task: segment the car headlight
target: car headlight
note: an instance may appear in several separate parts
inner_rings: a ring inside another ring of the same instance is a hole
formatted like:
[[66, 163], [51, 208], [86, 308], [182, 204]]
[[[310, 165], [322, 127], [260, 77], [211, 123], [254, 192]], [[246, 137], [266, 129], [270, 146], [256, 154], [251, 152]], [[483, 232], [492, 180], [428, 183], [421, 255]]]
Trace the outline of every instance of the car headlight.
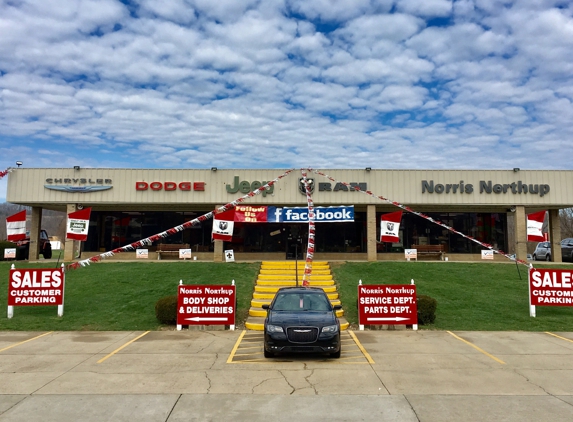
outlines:
[[334, 333], [338, 331], [338, 326], [336, 325], [332, 325], [330, 326], [326, 326], [322, 328], [322, 332], [325, 333]]
[[267, 332], [272, 333], [280, 333], [284, 332], [282, 326], [272, 325], [268, 324], [266, 328], [267, 328]]

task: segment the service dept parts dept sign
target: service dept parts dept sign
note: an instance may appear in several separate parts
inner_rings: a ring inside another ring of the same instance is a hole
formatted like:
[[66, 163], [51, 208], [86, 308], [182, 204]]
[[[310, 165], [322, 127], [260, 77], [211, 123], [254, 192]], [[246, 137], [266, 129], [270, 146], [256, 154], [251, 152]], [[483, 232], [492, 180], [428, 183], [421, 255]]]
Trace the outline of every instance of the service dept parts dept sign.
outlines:
[[392, 324], [413, 325], [417, 324], [416, 285], [358, 285], [358, 299], [359, 325], [365, 325]]

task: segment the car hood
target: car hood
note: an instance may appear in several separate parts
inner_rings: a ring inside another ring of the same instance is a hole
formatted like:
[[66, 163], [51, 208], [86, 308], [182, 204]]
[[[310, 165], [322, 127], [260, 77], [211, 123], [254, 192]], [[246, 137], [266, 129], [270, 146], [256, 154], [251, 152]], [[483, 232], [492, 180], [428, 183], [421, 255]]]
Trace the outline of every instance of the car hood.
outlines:
[[308, 325], [317, 326], [334, 325], [336, 322], [336, 318], [331, 311], [320, 312], [310, 311], [293, 312], [287, 311], [269, 311], [268, 323], [276, 325]]

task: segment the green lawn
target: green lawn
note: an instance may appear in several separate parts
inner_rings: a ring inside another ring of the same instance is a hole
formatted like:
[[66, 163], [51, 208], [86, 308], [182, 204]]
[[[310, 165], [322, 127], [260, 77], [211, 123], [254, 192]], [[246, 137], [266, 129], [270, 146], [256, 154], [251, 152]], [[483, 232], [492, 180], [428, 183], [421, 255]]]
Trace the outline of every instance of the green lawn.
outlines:
[[[56, 307], [15, 307], [13, 319], [7, 319], [5, 310], [0, 316], [0, 330], [155, 330], [163, 328], [155, 318], [154, 305], [159, 298], [176, 294], [180, 279], [186, 284], [229, 284], [235, 279], [238, 299], [237, 326], [241, 326], [247, 315], [260, 263], [219, 263], [164, 261], [160, 262], [102, 262], [67, 272], [64, 316], [58, 319]], [[341, 263], [332, 264], [347, 319], [353, 324], [357, 324], [357, 288], [359, 278], [366, 284], [409, 284], [411, 279], [415, 280], [419, 294], [429, 295], [438, 300], [435, 324], [420, 329], [455, 330], [573, 331], [573, 309], [566, 307], [537, 307], [537, 318], [529, 318], [528, 301], [527, 268], [520, 264], [521, 280], [516, 265], [500, 263], [409, 262]], [[10, 263], [0, 262], [0, 309], [6, 309]], [[47, 264], [28, 264], [19, 261], [16, 267], [47, 267]], [[573, 268], [572, 264], [560, 268]]]
[[[356, 305], [358, 280], [362, 280], [363, 284], [408, 284], [414, 279], [418, 294], [429, 295], [437, 300], [436, 320], [434, 324], [420, 328], [444, 330], [510, 330], [533, 331], [573, 331], [573, 307], [536, 307], [536, 318], [529, 317], [527, 268], [520, 264], [519, 269], [515, 264], [507, 263], [401, 262], [377, 262], [375, 263], [346, 263], [342, 265], [333, 264], [333, 272], [340, 285], [339, 289], [349, 321], [357, 322], [357, 310]], [[565, 266], [559, 265], [559, 268], [573, 268], [571, 265]], [[539, 267], [551, 267], [551, 265], [535, 265]]]

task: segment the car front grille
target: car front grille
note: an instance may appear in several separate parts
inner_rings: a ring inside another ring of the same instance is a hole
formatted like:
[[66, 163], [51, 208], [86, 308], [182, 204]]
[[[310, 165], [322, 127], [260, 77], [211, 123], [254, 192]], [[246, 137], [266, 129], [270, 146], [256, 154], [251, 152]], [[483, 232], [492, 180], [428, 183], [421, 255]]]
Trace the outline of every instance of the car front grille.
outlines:
[[317, 341], [319, 331], [317, 327], [287, 327], [287, 336], [289, 341], [295, 343], [312, 343]]

